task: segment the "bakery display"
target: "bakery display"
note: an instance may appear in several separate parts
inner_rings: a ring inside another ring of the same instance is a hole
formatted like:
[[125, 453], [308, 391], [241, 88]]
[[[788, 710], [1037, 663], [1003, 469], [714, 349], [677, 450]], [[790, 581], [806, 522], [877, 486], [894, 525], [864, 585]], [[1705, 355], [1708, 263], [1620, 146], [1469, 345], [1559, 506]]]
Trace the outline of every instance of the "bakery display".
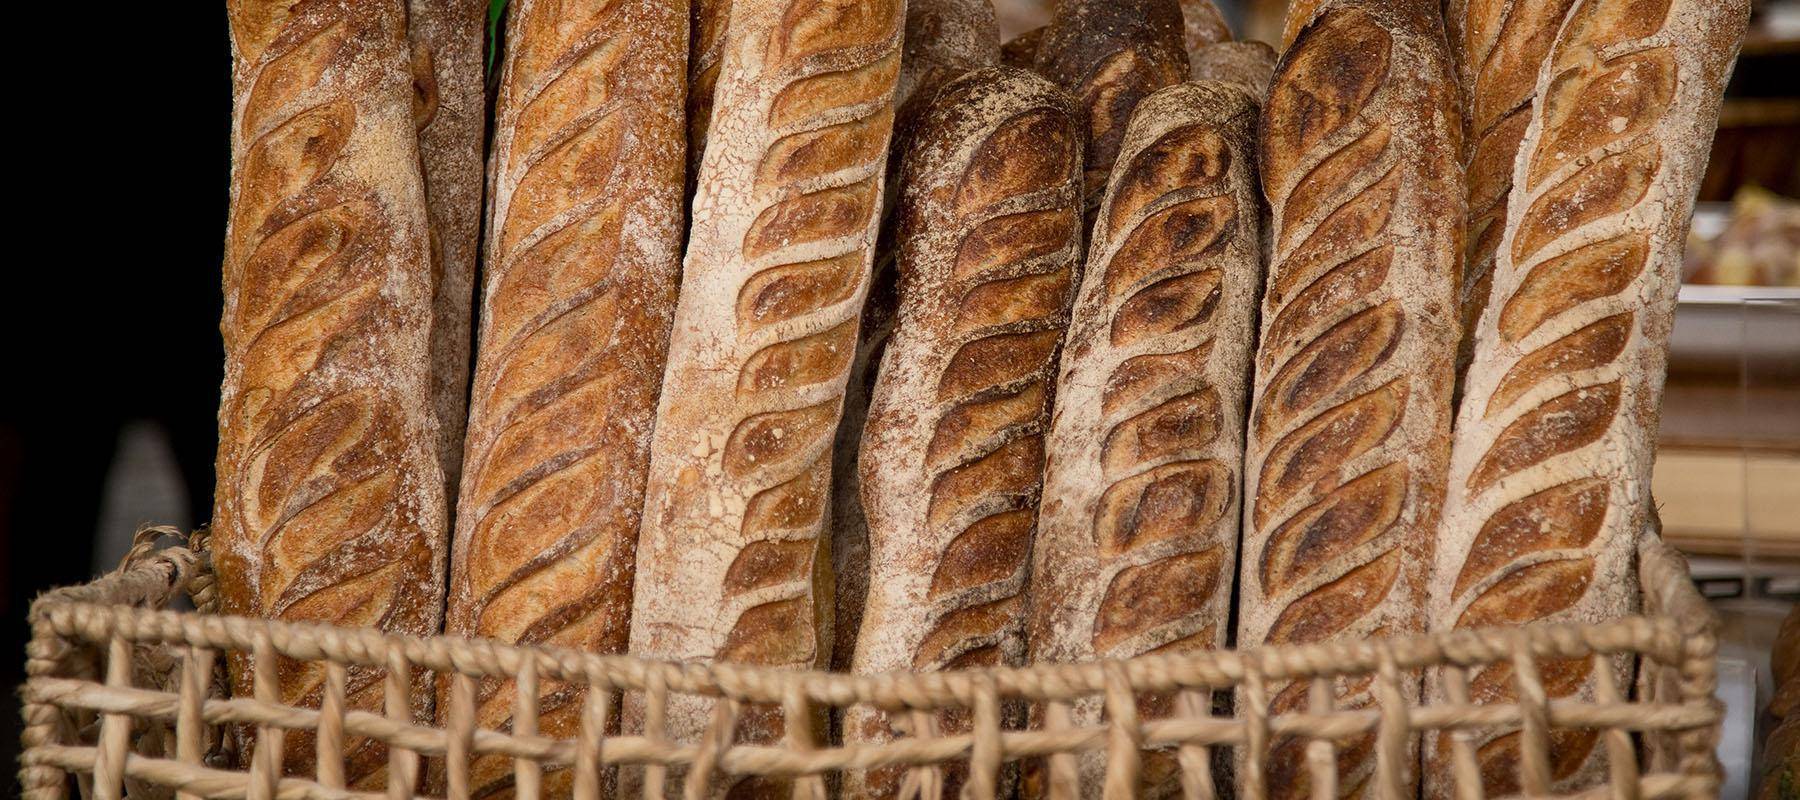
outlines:
[[[211, 530], [225, 613], [429, 634], [441, 630], [448, 537], [445, 486], [440, 460], [431, 341], [433, 285], [430, 225], [418, 154], [411, 65], [405, 42], [405, 10], [399, 2], [316, 2], [294, 7], [264, 0], [236, 0], [227, 5], [233, 49], [233, 171], [223, 273], [226, 368], [219, 413], [218, 479]], [[295, 705], [318, 705], [325, 696], [367, 711], [383, 708], [384, 670], [358, 667], [328, 683], [325, 668], [316, 664], [239, 657], [231, 663], [234, 692]], [[353, 787], [386, 786], [386, 751], [365, 738], [348, 737], [344, 778]], [[310, 771], [314, 748], [308, 735], [257, 743], [258, 758], [280, 758], [284, 772]], [[421, 671], [410, 676], [408, 717], [429, 721], [433, 698]]]
[[[1255, 167], [1256, 102], [1238, 87], [1204, 82], [1165, 87], [1141, 101], [1129, 125], [1092, 237], [1055, 385], [1056, 410], [1045, 444], [1049, 456], [1035, 534], [1030, 639], [1033, 662], [1068, 662], [1222, 648], [1228, 640], [1240, 515], [1245, 411], [1257, 296], [1262, 284], [1262, 232]], [[1146, 752], [1140, 797], [1181, 797], [1180, 771], [1172, 749]], [[1078, 766], [1080, 795], [1099, 795], [1106, 761], [1096, 752]], [[1146, 718], [1165, 716], [1179, 699], [1167, 695], [1139, 705]], [[1073, 704], [1073, 723], [1099, 723], [1099, 702]]]
[[[1326, 742], [1285, 727], [1194, 746], [1175, 717], [1276, 715], [1452, 704], [1516, 707], [1534, 679], [1552, 703], [1651, 691], [1630, 656], [1440, 671], [1417, 659], [1380, 677], [1161, 682], [1109, 672], [1139, 657], [1318, 643], [1383, 642], [1429, 631], [1608, 621], [1634, 612], [1668, 339], [1695, 193], [1748, 14], [1747, 0], [1299, 0], [1288, 5], [1280, 48], [1234, 37], [1212, 0], [1065, 0], [1025, 24], [984, 0], [511, 0], [486, 74], [488, 4], [477, 0], [229, 0], [233, 99], [231, 203], [222, 276], [225, 350], [212, 545], [223, 612], [612, 657], [767, 667], [729, 703], [702, 692], [521, 677], [511, 662], [434, 682], [402, 659], [348, 667], [231, 654], [232, 692], [288, 706], [372, 711], [322, 739], [251, 716], [220, 717], [256, 774], [316, 778], [329, 788], [468, 796], [1005, 797], [1346, 796], [1405, 785], [1424, 796], [1533, 794], [1581, 792], [1617, 776], [1632, 748], [1605, 725], [1495, 723], [1459, 738], [1351, 729]], [[1693, 255], [1696, 277], [1781, 284], [1790, 207], [1747, 193], [1740, 222]], [[929, 712], [946, 671], [1053, 665], [1030, 680], [1107, 682], [1108, 688]], [[831, 744], [883, 753], [908, 742], [958, 752], [968, 763], [858, 761], [828, 781], [811, 767], [743, 768]], [[577, 760], [502, 750], [490, 732], [552, 740], [675, 750], [681, 757]], [[810, 696], [788, 677], [818, 669], [913, 680], [879, 700]], [[374, 717], [451, 733], [389, 759]], [[1101, 748], [1041, 745], [1120, 721]], [[1770, 712], [1792, 723], [1796, 682], [1785, 678]]]
[[[458, 498], [445, 632], [615, 654], [626, 651], [639, 516], [680, 268], [685, 132], [681, 75], [665, 67], [685, 53], [686, 4], [667, 0], [621, 0], [583, 3], [524, 0], [513, 5], [496, 115], [493, 197], [465, 473]], [[576, 686], [541, 685], [535, 724], [545, 735], [574, 736], [583, 698]], [[477, 688], [477, 722], [492, 729], [509, 725], [516, 705], [515, 686], [489, 680]], [[469, 789], [479, 798], [511, 789], [512, 759], [492, 756], [475, 760]], [[568, 769], [545, 774], [543, 790], [566, 795], [574, 776]], [[438, 717], [446, 720], [448, 696], [443, 694]]]
[[[1747, 22], [1747, 2], [1702, 0], [1580, 1], [1557, 33], [1538, 81], [1539, 93], [1513, 169], [1514, 194], [1496, 255], [1492, 293], [1473, 334], [1473, 357], [1464, 382], [1435, 569], [1429, 589], [1431, 624], [1438, 628], [1518, 625], [1542, 619], [1596, 621], [1634, 612], [1636, 539], [1646, 523], [1657, 419], [1688, 219], [1716, 121], [1725, 78]], [[1490, 730], [1480, 732], [1478, 752], [1487, 793], [1567, 791], [1603, 778], [1606, 755], [1594, 731], [1552, 732], [1550, 773], [1531, 776], [1539, 785], [1518, 786], [1514, 743], [1522, 733]], [[1597, 679], [1627, 685], [1632, 664], [1616, 660], [1610, 676], [1597, 676], [1591, 660], [1544, 662], [1544, 690], [1550, 697], [1593, 696]], [[1469, 697], [1476, 703], [1509, 702], [1515, 691], [1505, 670], [1492, 668], [1469, 676]], [[1445, 779], [1441, 745], [1427, 787]]]

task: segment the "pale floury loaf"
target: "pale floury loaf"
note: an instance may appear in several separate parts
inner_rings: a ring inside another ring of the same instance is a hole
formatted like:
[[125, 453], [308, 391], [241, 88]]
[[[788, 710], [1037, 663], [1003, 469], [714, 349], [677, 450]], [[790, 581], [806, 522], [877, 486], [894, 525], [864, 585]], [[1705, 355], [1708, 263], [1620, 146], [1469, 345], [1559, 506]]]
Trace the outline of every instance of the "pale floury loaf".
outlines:
[[[1480, 318], [1458, 418], [1444, 522], [1430, 589], [1431, 624], [1437, 628], [1510, 626], [1542, 621], [1595, 622], [1631, 613], [1637, 598], [1634, 543], [1645, 524], [1663, 378], [1689, 216], [1709, 150], [1724, 85], [1746, 27], [1748, 4], [1742, 0], [1582, 0], [1559, 31], [1537, 82], [1537, 97], [1513, 169], [1504, 238], [1498, 243], [1491, 298]], [[1549, 736], [1550, 774], [1518, 775], [1520, 732], [1505, 729], [1478, 731], [1475, 753], [1487, 794], [1569, 792], [1604, 778], [1609, 753], [1592, 730], [1555, 731]], [[1624, 691], [1632, 665], [1618, 660], [1606, 675], [1584, 660], [1538, 662], [1541, 681], [1548, 696], [1593, 698], [1596, 681], [1609, 679]], [[1513, 702], [1511, 670], [1492, 668], [1469, 675], [1469, 695], [1476, 704]], [[1449, 792], [1447, 741], [1432, 741], [1427, 793]]]
[[[1080, 258], [1080, 137], [1072, 104], [1056, 86], [1022, 69], [994, 68], [975, 72], [941, 89], [916, 122], [904, 159], [898, 233], [899, 315], [873, 393], [858, 466], [862, 502], [869, 524], [869, 593], [851, 666], [856, 672], [926, 671], [1024, 663], [1024, 586], [1041, 475], [1051, 382]], [[894, 717], [866, 706], [845, 711], [845, 742], [881, 742], [905, 733], [944, 734], [965, 728], [967, 719], [924, 715]], [[846, 776], [845, 797], [892, 797], [905, 784], [940, 783], [953, 795], [964, 777], [961, 770], [875, 770]]]
[[[401, 0], [280, 2], [239, 0], [227, 4], [234, 52], [231, 204], [223, 269], [225, 373], [221, 402], [212, 542], [224, 613], [430, 635], [440, 631], [447, 544], [445, 486], [439, 459], [429, 331], [433, 294], [429, 227], [412, 110], [412, 83]], [[324, 666], [283, 660], [272, 671], [279, 686], [259, 688], [284, 705], [318, 705], [327, 689]], [[344, 782], [376, 791], [387, 784], [385, 747], [358, 737], [346, 738]], [[258, 758], [282, 758], [286, 771], [311, 774], [315, 757], [311, 733], [258, 743]], [[351, 708], [381, 712], [384, 670], [351, 668], [340, 691]], [[411, 718], [428, 723], [432, 697], [421, 670], [406, 679]], [[249, 697], [255, 690], [247, 653], [232, 654], [233, 693]], [[411, 790], [417, 762], [395, 775], [396, 786]]]
[[486, 0], [409, 0], [407, 25], [414, 75], [413, 109], [431, 230], [433, 293], [431, 333], [433, 391], [439, 424], [439, 453], [448, 488], [453, 493], [459, 481], [469, 389], [472, 322], [484, 183], [483, 150], [487, 115], [483, 53], [487, 4]]
[[[639, 545], [629, 648], [650, 658], [709, 659], [799, 668], [824, 667], [831, 653], [832, 584], [827, 534], [833, 445], [868, 282], [883, 189], [904, 9], [899, 0], [838, 5], [798, 0], [736, 0], [726, 35], [713, 116], [693, 204], [691, 228], [657, 419]], [[784, 725], [779, 708], [736, 709], [738, 742], [817, 735], [809, 723]], [[666, 736], [692, 743], [714, 713], [711, 702], [689, 697], [668, 708]], [[786, 780], [757, 778], [715, 788], [742, 796], [789, 795]], [[625, 789], [665, 780], [659, 769], [627, 771], [620, 776]], [[646, 720], [641, 694], [627, 697], [625, 726], [640, 731]], [[681, 775], [663, 787], [679, 794]]]
[[[1242, 89], [1217, 83], [1186, 83], [1157, 91], [1140, 103], [1123, 140], [1120, 157], [1093, 233], [1055, 388], [1057, 403], [1046, 446], [1047, 468], [1033, 556], [1030, 645], [1032, 662], [1071, 662], [1220, 648], [1227, 642], [1239, 527], [1244, 424], [1254, 335], [1255, 301], [1262, 284], [1259, 192], [1255, 175], [1256, 104]], [[1181, 797], [1182, 775], [1173, 750], [1145, 752], [1137, 797]], [[1094, 750], [1078, 764], [1079, 796], [1099, 796], [1107, 754]], [[1100, 697], [1072, 705], [1071, 723], [1084, 726], [1102, 723]], [[1163, 695], [1138, 706], [1147, 719], [1168, 714], [1177, 698]]]
[[[1273, 220], [1272, 256], [1264, 293], [1245, 469], [1245, 526], [1239, 580], [1238, 647], [1405, 635], [1425, 629], [1424, 592], [1442, 501], [1448, 457], [1462, 229], [1461, 117], [1436, 3], [1414, 0], [1334, 0], [1301, 25], [1276, 74], [1261, 121], [1261, 176]], [[1270, 797], [1307, 797], [1309, 788], [1302, 738], [1277, 738], [1271, 746], [1265, 787]], [[1373, 732], [1338, 742], [1339, 790], [1356, 795], [1377, 769]], [[1365, 682], [1338, 682], [1332, 702], [1338, 707], [1370, 707], [1376, 702]], [[1269, 687], [1274, 709], [1288, 712], [1307, 705], [1307, 686], [1294, 684]], [[1414, 764], [1388, 764], [1394, 782], [1415, 775]], [[1419, 684], [1409, 680], [1402, 692], [1415, 701]]]
[[[687, 10], [683, 0], [525, 0], [513, 4], [496, 119], [493, 200], [465, 473], [458, 502], [446, 631], [455, 634], [608, 653], [626, 650], [636, 540], [655, 414], [680, 270], [684, 133], [682, 113]], [[535, 724], [543, 735], [574, 737], [584, 696], [575, 686], [546, 683], [540, 690]], [[485, 729], [506, 730], [517, 702], [512, 681], [490, 680], [477, 686], [476, 722]], [[474, 759], [469, 790], [475, 798], [515, 792], [513, 759], [495, 755]], [[553, 796], [569, 796], [577, 776], [567, 768], [546, 771], [541, 789]], [[440, 699], [439, 718], [447, 719], [447, 685]]]

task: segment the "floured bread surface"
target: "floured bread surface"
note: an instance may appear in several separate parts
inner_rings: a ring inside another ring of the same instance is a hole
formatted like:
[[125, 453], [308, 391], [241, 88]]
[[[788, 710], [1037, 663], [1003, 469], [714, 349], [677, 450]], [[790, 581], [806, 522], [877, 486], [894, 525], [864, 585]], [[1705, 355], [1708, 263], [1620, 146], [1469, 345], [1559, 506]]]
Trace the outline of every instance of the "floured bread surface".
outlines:
[[[433, 290], [427, 217], [412, 110], [412, 82], [401, 3], [318, 0], [296, 4], [241, 0], [228, 4], [234, 55], [233, 174], [223, 279], [226, 364], [220, 411], [213, 545], [224, 613], [425, 635], [439, 632], [447, 541], [444, 479], [439, 462], [429, 340]], [[230, 663], [235, 694], [269, 693], [281, 704], [317, 706], [323, 693], [324, 666], [282, 660], [274, 671], [278, 687], [253, 687], [249, 656], [234, 653]], [[384, 787], [386, 748], [353, 735], [346, 739], [346, 778], [355, 788]], [[350, 668], [344, 691], [351, 708], [381, 711], [384, 671]], [[311, 731], [286, 735], [285, 770], [310, 775], [315, 757]], [[431, 695], [421, 670], [410, 676], [413, 719], [429, 722]]]
[[[1273, 219], [1272, 256], [1264, 294], [1245, 470], [1245, 531], [1239, 579], [1238, 647], [1411, 635], [1424, 629], [1424, 587], [1440, 513], [1449, 446], [1462, 207], [1458, 97], [1435, 8], [1407, 0], [1339, 0], [1326, 3], [1302, 30], [1278, 68], [1261, 121], [1261, 176]], [[1264, 788], [1273, 797], [1308, 797], [1304, 739], [1273, 740]], [[1338, 742], [1339, 785], [1348, 795], [1369, 784], [1376, 768], [1373, 732]], [[1337, 683], [1334, 704], [1341, 709], [1373, 706], [1370, 681]], [[1296, 711], [1307, 704], [1306, 685], [1270, 686], [1273, 712]], [[1418, 685], [1408, 680], [1401, 692], [1416, 701]]]
[[[1549, 51], [1512, 175], [1505, 235], [1498, 244], [1491, 297], [1481, 316], [1458, 419], [1444, 523], [1430, 588], [1430, 621], [1436, 629], [1513, 626], [1542, 621], [1596, 622], [1631, 613], [1637, 600], [1635, 546], [1648, 514], [1650, 479], [1666, 358], [1689, 215], [1705, 165], [1723, 88], [1747, 24], [1744, 0], [1645, 0], [1584, 2], [1577, 3]], [[1475, 753], [1487, 794], [1575, 792], [1606, 777], [1606, 748], [1595, 731], [1552, 731], [1549, 774], [1520, 779], [1517, 729], [1478, 730]], [[1593, 699], [1599, 680], [1628, 691], [1631, 663], [1620, 659], [1607, 671], [1583, 659], [1537, 662], [1548, 697]], [[1477, 703], [1513, 703], [1512, 670], [1497, 666], [1468, 675], [1470, 698]], [[1451, 791], [1448, 741], [1436, 738], [1427, 763], [1428, 793]]]
[[[831, 577], [825, 530], [835, 434], [867, 287], [882, 192], [900, 51], [903, 5], [897, 0], [838, 5], [798, 0], [735, 0], [700, 175], [655, 433], [638, 551], [630, 650], [645, 658], [718, 660], [794, 668], [823, 667], [830, 655]], [[737, 712], [738, 741], [754, 743], [814, 735], [810, 725], [783, 726], [779, 709], [752, 707]], [[687, 696], [670, 702], [667, 735], [692, 743], [713, 715], [713, 702]], [[740, 796], [789, 795], [788, 780], [739, 780], [728, 790]], [[625, 726], [639, 731], [645, 718], [641, 695], [627, 697]], [[624, 792], [658, 772], [632, 769], [620, 774]], [[664, 789], [679, 792], [679, 774]]]
[[[872, 397], [859, 463], [862, 503], [869, 525], [869, 592], [851, 666], [855, 672], [926, 671], [1024, 662], [1024, 590], [1043, 458], [1051, 379], [1079, 264], [1080, 138], [1073, 106], [1057, 87], [1022, 69], [996, 68], [974, 72], [940, 90], [918, 120], [904, 158], [899, 219], [899, 314]], [[919, 732], [946, 734], [967, 730], [966, 714], [898, 716], [858, 705], [845, 711], [844, 740], [869, 744]], [[894, 797], [909, 773], [894, 769], [848, 774], [843, 789], [846, 797]], [[940, 776], [952, 794], [966, 775], [953, 767]]]
[[1259, 102], [1265, 97], [1278, 60], [1276, 52], [1266, 43], [1255, 41], [1223, 42], [1206, 46], [1190, 54], [1192, 78], [1197, 81], [1217, 81], [1237, 86]]
[[473, 307], [484, 184], [483, 151], [487, 114], [483, 52], [487, 3], [482, 0], [409, 0], [406, 25], [413, 67], [413, 109], [430, 222], [433, 289], [431, 333], [433, 395], [439, 422], [439, 455], [449, 490], [453, 493], [460, 476], [469, 389]]
[[[606, 653], [626, 651], [637, 534], [650, 445], [680, 269], [684, 138], [682, 110], [686, 4], [667, 0], [525, 0], [513, 5], [497, 120], [493, 172], [495, 180], [477, 368], [470, 414], [467, 470], [459, 498], [447, 624], [448, 633]], [[544, 683], [538, 702], [538, 732], [566, 738], [576, 736], [584, 694], [574, 685]], [[489, 680], [478, 685], [476, 722], [485, 729], [506, 730], [517, 702], [512, 681]], [[474, 797], [500, 795], [513, 790], [513, 759], [497, 755], [477, 757], [470, 771]], [[553, 795], [571, 792], [572, 771], [548, 769], [542, 786]]]
[[[1138, 104], [1093, 235], [1056, 385], [1056, 407], [1047, 442], [1048, 463], [1034, 549], [1030, 647], [1032, 662], [1075, 662], [1220, 648], [1227, 642], [1239, 527], [1244, 428], [1257, 296], [1262, 288], [1260, 202], [1255, 172], [1256, 103], [1240, 89], [1216, 83], [1188, 83], [1160, 90]], [[1138, 797], [1181, 797], [1180, 767], [1173, 750], [1145, 752]], [[1080, 761], [1078, 796], [1101, 795], [1107, 758], [1095, 750]], [[1077, 727], [1102, 724], [1101, 700], [1097, 696], [1074, 703], [1069, 713]], [[1139, 705], [1139, 714], [1153, 719], [1174, 709], [1175, 696], [1156, 696]]]

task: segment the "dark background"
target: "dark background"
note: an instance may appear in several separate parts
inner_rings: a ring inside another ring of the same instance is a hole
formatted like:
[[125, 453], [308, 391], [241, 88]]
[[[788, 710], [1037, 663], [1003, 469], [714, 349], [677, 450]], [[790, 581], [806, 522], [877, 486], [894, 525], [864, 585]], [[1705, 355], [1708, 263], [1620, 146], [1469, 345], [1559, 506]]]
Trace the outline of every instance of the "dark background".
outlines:
[[140, 419], [161, 425], [189, 489], [189, 520], [209, 518], [216, 408], [224, 358], [219, 333], [221, 267], [229, 174], [230, 58], [224, 7], [207, 1], [76, 6], [61, 20], [9, 25], [15, 46], [52, 51], [13, 62], [12, 74], [14, 137], [13, 219], [0, 334], [6, 336], [0, 398], [0, 659], [6, 702], [0, 709], [0, 771], [8, 781], [3, 796], [17, 796], [15, 768], [19, 725], [14, 688], [22, 679], [26, 608], [42, 589], [89, 579], [99, 500], [122, 423]]

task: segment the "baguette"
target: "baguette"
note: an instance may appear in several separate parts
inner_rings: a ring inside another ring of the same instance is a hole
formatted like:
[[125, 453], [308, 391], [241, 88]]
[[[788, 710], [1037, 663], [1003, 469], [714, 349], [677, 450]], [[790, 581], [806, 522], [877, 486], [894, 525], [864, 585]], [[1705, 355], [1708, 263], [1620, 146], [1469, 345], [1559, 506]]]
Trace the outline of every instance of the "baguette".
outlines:
[[[465, 475], [455, 529], [447, 633], [531, 644], [553, 644], [602, 654], [626, 650], [635, 546], [652, 429], [678, 284], [683, 216], [683, 74], [669, 67], [685, 58], [687, 9], [684, 0], [525, 0], [513, 7], [496, 121], [493, 215]], [[577, 685], [547, 683], [540, 689], [538, 731], [570, 739], [577, 733], [583, 694]], [[483, 729], [506, 730], [516, 701], [512, 681], [488, 680], [478, 686], [476, 723]], [[496, 795], [513, 790], [513, 760], [497, 754], [478, 757], [471, 768], [473, 797]], [[544, 776], [546, 792], [569, 795], [573, 772], [560, 768]]]
[[482, 157], [487, 113], [484, 89], [483, 43], [487, 5], [483, 0], [408, 0], [407, 32], [412, 50], [414, 81], [414, 114], [431, 231], [432, 274], [434, 278], [431, 331], [433, 390], [439, 424], [439, 456], [449, 491], [459, 483], [470, 376], [471, 324], [484, 184]]
[[1182, 15], [1184, 49], [1190, 56], [1207, 46], [1232, 40], [1232, 33], [1220, 10], [1213, 0], [1178, 0]]
[[[1079, 260], [1080, 139], [1072, 104], [1056, 86], [1022, 69], [994, 68], [975, 72], [942, 88], [919, 120], [904, 157], [898, 239], [899, 315], [871, 400], [858, 471], [869, 528], [870, 587], [851, 669], [860, 673], [1022, 664], [1024, 655], [1023, 598], [1033, 516], [1042, 470], [1049, 387]], [[846, 743], [879, 743], [927, 726], [945, 734], [968, 728], [963, 716], [897, 717], [867, 706], [854, 706], [843, 715]], [[901, 789], [903, 769], [847, 774], [844, 797], [891, 797]], [[946, 769], [936, 776], [953, 796], [966, 775], [962, 769]]]
[[890, 143], [881, 226], [867, 299], [847, 383], [842, 420], [834, 439], [831, 548], [836, 585], [835, 631], [831, 667], [842, 672], [849, 669], [868, 585], [868, 532], [861, 505], [857, 466], [870, 395], [896, 315], [898, 277], [893, 267], [898, 167], [915, 122], [939, 87], [969, 71], [996, 64], [1001, 56], [996, 17], [990, 0], [914, 0], [906, 5], [907, 26], [895, 96], [896, 121]]
[[[1160, 90], [1142, 101], [1130, 122], [1093, 237], [1056, 384], [1057, 405], [1046, 443], [1049, 458], [1033, 556], [1030, 631], [1032, 662], [1072, 662], [1221, 648], [1227, 643], [1238, 534], [1244, 423], [1257, 297], [1262, 279], [1259, 199], [1254, 163], [1256, 104], [1244, 91], [1220, 83], [1187, 83]], [[1172, 750], [1146, 751], [1136, 797], [1181, 797], [1180, 768]], [[1100, 796], [1106, 767], [1104, 753], [1092, 750], [1080, 760], [1079, 787], [1059, 796]], [[1073, 725], [1099, 725], [1103, 718], [1099, 697], [1072, 704]], [[1175, 698], [1160, 695], [1138, 709], [1148, 719], [1167, 715]]]
[[[1300, 31], [1277, 70], [1261, 122], [1261, 173], [1273, 220], [1272, 259], [1265, 291], [1246, 463], [1246, 528], [1241, 563], [1238, 647], [1406, 635], [1424, 630], [1424, 589], [1443, 496], [1451, 414], [1461, 223], [1460, 123], [1456, 87], [1436, 10], [1414, 0], [1328, 0]], [[1245, 787], [1275, 797], [1307, 797], [1304, 738], [1274, 741], [1264, 786]], [[1340, 739], [1337, 759], [1342, 787], [1366, 786], [1375, 776], [1375, 734]], [[1332, 693], [1337, 707], [1364, 708], [1375, 703], [1369, 682], [1338, 681]], [[1272, 687], [1274, 712], [1295, 711], [1308, 703], [1305, 684]], [[1400, 693], [1416, 702], [1417, 678], [1408, 678]], [[1391, 786], [1409, 778], [1391, 773], [1378, 782]], [[1264, 777], [1239, 770], [1246, 781]]]
[[1190, 53], [1192, 78], [1197, 81], [1217, 81], [1237, 86], [1259, 102], [1265, 96], [1277, 62], [1277, 54], [1268, 44], [1256, 41], [1218, 42]]
[[1000, 65], [1029, 69], [1034, 67], [1038, 50], [1048, 26], [1040, 26], [1021, 33], [1003, 43], [1000, 56]]
[[[902, 32], [902, 4], [889, 0], [840, 7], [801, 0], [737, 0], [725, 45], [709, 148], [702, 164], [652, 453], [641, 531], [630, 645], [633, 653], [655, 659], [711, 659], [795, 668], [825, 667], [831, 652], [832, 583], [825, 524], [834, 432], [838, 424], [876, 237]], [[811, 725], [784, 725], [778, 709], [738, 708], [737, 741], [755, 743], [812, 735]], [[668, 704], [666, 736], [692, 743], [713, 714], [711, 701], [684, 695]], [[741, 779], [731, 791], [741, 794], [789, 793], [788, 780]], [[628, 730], [643, 730], [644, 699], [633, 692], [624, 706]], [[625, 771], [626, 787], [647, 780], [653, 793], [664, 777], [659, 769]]]
[[[1650, 510], [1650, 479], [1664, 372], [1688, 219], [1706, 160], [1724, 85], [1747, 22], [1746, 0], [1651, 0], [1584, 2], [1570, 11], [1538, 79], [1538, 97], [1514, 169], [1505, 235], [1499, 245], [1491, 299], [1480, 320], [1457, 423], [1442, 539], [1430, 585], [1430, 618], [1437, 629], [1517, 625], [1540, 620], [1596, 622], [1631, 613], [1637, 598], [1634, 545]], [[1473, 731], [1487, 794], [1572, 792], [1606, 776], [1596, 731], [1561, 730], [1550, 733], [1551, 773], [1518, 783], [1516, 730]], [[1594, 664], [1581, 659], [1538, 662], [1546, 693], [1551, 697], [1594, 697]], [[1510, 668], [1496, 666], [1471, 675], [1470, 696], [1475, 703], [1512, 703]], [[1428, 788], [1450, 786], [1448, 740], [1437, 740], [1428, 767]], [[1627, 685], [1631, 663], [1621, 658], [1613, 664], [1618, 685]]]
[[1467, 369], [1475, 331], [1490, 290], [1495, 253], [1504, 229], [1514, 161], [1536, 98], [1537, 75], [1558, 30], [1574, 0], [1504, 0], [1495, 3], [1478, 0], [1449, 0], [1444, 14], [1465, 100], [1465, 183], [1468, 202], [1465, 260], [1460, 302], [1463, 336], [1459, 351], [1459, 375]]
[[1036, 55], [1035, 70], [1070, 92], [1086, 122], [1084, 156], [1084, 208], [1089, 228], [1104, 193], [1126, 127], [1139, 100], [1156, 90], [1185, 81], [1189, 70], [1184, 40], [1182, 11], [1176, 0], [1062, 0], [1057, 6]]
[[[236, 0], [227, 5], [234, 52], [231, 204], [223, 269], [225, 369], [220, 411], [213, 541], [222, 608], [228, 614], [359, 627], [423, 636], [440, 630], [446, 545], [444, 481], [438, 457], [430, 343], [432, 288], [427, 214], [411, 108], [412, 82], [400, 0], [385, 2]], [[229, 662], [234, 695], [258, 695], [287, 705], [319, 705], [327, 676], [322, 664], [278, 659], [274, 686], [254, 686], [250, 655], [234, 651]], [[344, 776], [354, 788], [378, 788], [386, 782], [386, 750], [378, 741], [348, 736]], [[313, 732], [297, 731], [257, 746], [257, 758], [280, 758], [283, 772], [308, 774], [314, 761]], [[348, 707], [369, 711], [383, 708], [384, 669], [351, 667], [343, 688]], [[431, 698], [421, 669], [409, 677], [409, 722], [429, 722]], [[396, 776], [396, 785], [410, 789], [417, 773]]]

